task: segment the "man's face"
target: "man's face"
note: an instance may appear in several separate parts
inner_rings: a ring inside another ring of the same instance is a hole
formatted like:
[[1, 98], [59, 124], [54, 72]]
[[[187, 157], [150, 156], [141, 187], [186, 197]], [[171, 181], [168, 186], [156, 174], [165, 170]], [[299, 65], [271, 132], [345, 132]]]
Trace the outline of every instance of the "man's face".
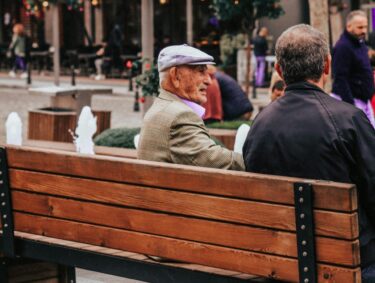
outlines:
[[365, 39], [367, 33], [368, 25], [368, 19], [362, 16], [355, 16], [352, 20], [352, 21], [347, 24], [347, 30], [350, 34], [359, 39]]
[[207, 101], [207, 96], [206, 98], [208, 84], [211, 84], [211, 79], [208, 72], [206, 65], [199, 65], [193, 66], [183, 65], [176, 67], [176, 74], [179, 78], [178, 95], [183, 98], [187, 99], [201, 105]]
[[284, 95], [285, 90], [284, 92], [284, 90], [280, 90], [275, 88], [272, 93], [271, 96], [271, 101], [273, 101]]

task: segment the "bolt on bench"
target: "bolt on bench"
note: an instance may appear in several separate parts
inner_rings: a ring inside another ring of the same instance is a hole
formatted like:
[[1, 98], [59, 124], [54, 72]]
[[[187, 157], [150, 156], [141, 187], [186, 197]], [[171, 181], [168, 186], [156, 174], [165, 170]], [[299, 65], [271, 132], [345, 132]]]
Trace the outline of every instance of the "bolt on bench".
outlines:
[[[69, 152], [28, 147], [7, 146], [0, 149], [1, 184], [0, 188], [2, 231], [2, 249], [6, 256], [35, 259], [151, 282], [252, 282], [260, 277], [291, 282], [361, 282], [357, 211], [357, 193], [354, 185], [248, 173], [154, 162], [107, 156], [90, 156]], [[144, 255], [148, 255], [174, 260], [175, 262], [157, 262]]]

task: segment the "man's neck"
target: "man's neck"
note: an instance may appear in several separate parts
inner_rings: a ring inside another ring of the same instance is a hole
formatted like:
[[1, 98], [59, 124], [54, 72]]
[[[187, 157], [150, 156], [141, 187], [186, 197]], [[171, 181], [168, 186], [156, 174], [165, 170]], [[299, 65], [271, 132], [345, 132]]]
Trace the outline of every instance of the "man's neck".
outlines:
[[310, 80], [308, 80], [306, 81], [322, 89], [324, 89], [324, 81], [322, 77], [320, 80], [316, 82], [317, 81]]

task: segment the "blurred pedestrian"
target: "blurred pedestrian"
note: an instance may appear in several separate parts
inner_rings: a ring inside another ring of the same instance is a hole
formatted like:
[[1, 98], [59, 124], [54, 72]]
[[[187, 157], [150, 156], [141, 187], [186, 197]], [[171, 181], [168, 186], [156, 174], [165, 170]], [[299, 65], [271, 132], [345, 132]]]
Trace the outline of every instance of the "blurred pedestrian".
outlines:
[[368, 54], [368, 49], [365, 43], [365, 39], [368, 28], [368, 21], [366, 15], [363, 11], [357, 10], [349, 13], [346, 19], [346, 28], [334, 48], [333, 53], [332, 72], [333, 70], [333, 80], [332, 96], [339, 99], [356, 106], [364, 111], [372, 124], [375, 128], [375, 121], [372, 108], [370, 102], [374, 92], [374, 82], [372, 70]]
[[237, 119], [244, 120], [248, 120], [251, 118], [253, 107], [249, 99], [246, 94], [242, 89], [240, 85], [233, 78], [226, 74], [220, 71], [219, 71], [214, 74], [219, 84], [221, 93], [223, 109], [223, 120], [233, 120]]
[[222, 121], [223, 117], [223, 113], [222, 98], [219, 84], [215, 76], [216, 71], [217, 71], [216, 67], [211, 65], [207, 65], [207, 70], [209, 75], [211, 79], [211, 84], [207, 88], [206, 93], [207, 100], [202, 106], [206, 109], [203, 119], [206, 124], [214, 122]]
[[286, 88], [285, 84], [283, 80], [277, 80], [273, 85], [271, 91], [271, 101], [274, 101], [279, 98], [283, 96], [284, 96], [285, 92], [285, 88]]
[[266, 57], [268, 49], [268, 45], [267, 40], [268, 30], [266, 27], [262, 27], [259, 32], [257, 36], [253, 39], [254, 48], [254, 52], [256, 59], [257, 64], [256, 73], [256, 81], [255, 83], [257, 87], [261, 87], [264, 86], [265, 82], [266, 61]]
[[16, 23], [13, 28], [13, 34], [11, 43], [8, 49], [8, 57], [14, 57], [14, 64], [12, 69], [9, 73], [9, 76], [16, 77], [16, 72], [18, 68], [22, 71], [21, 78], [26, 78], [27, 76], [26, 67], [27, 69], [27, 65], [26, 59], [28, 51], [27, 48], [28, 43], [27, 42], [27, 38], [24, 32], [24, 27], [21, 23]]

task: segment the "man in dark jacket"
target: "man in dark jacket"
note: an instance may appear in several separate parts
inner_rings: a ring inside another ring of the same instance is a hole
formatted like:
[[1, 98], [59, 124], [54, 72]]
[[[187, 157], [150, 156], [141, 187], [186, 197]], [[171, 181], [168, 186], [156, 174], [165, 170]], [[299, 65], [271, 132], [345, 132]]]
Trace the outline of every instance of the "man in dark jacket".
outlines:
[[332, 91], [334, 95], [338, 95], [340, 99], [356, 106], [364, 111], [375, 128], [375, 123], [370, 102], [374, 92], [374, 83], [373, 74], [368, 55], [368, 50], [365, 44], [365, 37], [367, 33], [368, 23], [367, 17], [363, 11], [353, 11], [347, 16], [346, 23], [346, 28], [334, 48], [333, 53], [332, 68], [334, 81]]
[[350, 104], [335, 100], [323, 91], [324, 82], [329, 74], [330, 64], [330, 56], [327, 42], [322, 33], [307, 25], [298, 25], [288, 29], [281, 35], [276, 44], [276, 55], [278, 64], [274, 66], [287, 85], [284, 96], [274, 101], [261, 112], [254, 121], [243, 148], [246, 170], [252, 172], [315, 179], [319, 179], [356, 184], [358, 189], [361, 256], [361, 261], [364, 279], [369, 278], [369, 270], [375, 267], [375, 132], [369, 121], [363, 112]]
[[249, 120], [253, 111], [253, 107], [245, 92], [244, 92], [239, 84], [233, 78], [226, 74], [219, 71], [214, 74], [219, 84], [221, 94], [223, 111], [223, 120], [229, 120], [240, 119]]

